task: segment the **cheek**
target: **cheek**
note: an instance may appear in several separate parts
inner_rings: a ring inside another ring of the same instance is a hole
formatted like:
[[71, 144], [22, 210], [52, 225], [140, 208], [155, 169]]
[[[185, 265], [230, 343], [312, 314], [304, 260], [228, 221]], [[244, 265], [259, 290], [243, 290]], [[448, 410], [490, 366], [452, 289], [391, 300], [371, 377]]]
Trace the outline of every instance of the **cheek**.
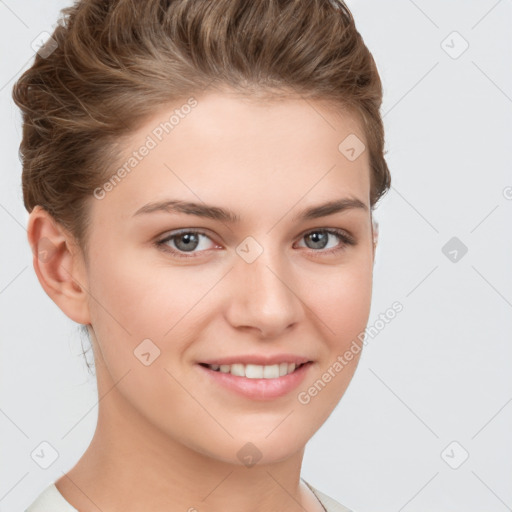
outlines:
[[167, 311], [164, 304], [158, 304], [154, 297], [155, 289], [145, 268], [127, 251], [123, 252], [107, 245], [104, 251], [105, 256], [96, 259], [89, 273], [89, 282], [92, 300], [90, 302], [91, 322], [101, 347], [102, 356], [110, 370], [115, 370], [110, 366], [114, 364], [118, 367], [113, 373], [122, 373], [135, 362], [133, 350], [145, 339], [156, 340], [164, 328], [161, 324], [165, 323]]
[[341, 350], [360, 334], [365, 329], [369, 316], [372, 292], [372, 276], [371, 267], [362, 259], [355, 265], [340, 266], [336, 272], [331, 272], [325, 275], [325, 279], [316, 279], [317, 286], [306, 286], [303, 293], [303, 297], [308, 297], [308, 305], [314, 313], [315, 321], [324, 334], [331, 347]]
[[172, 268], [163, 262], [147, 261], [135, 251], [119, 251], [115, 253], [113, 247], [108, 247], [104, 252], [109, 255], [97, 260], [90, 273], [90, 284], [92, 300], [90, 301], [92, 322], [98, 339], [102, 345], [103, 357], [109, 365], [118, 365], [116, 373], [121, 373], [121, 367], [128, 367], [134, 363], [134, 352], [144, 340], [150, 339], [160, 351], [161, 357], [154, 361], [163, 366], [170, 359], [180, 358], [194, 336], [199, 336], [199, 322], [197, 317], [203, 312], [208, 302], [205, 297], [220, 277], [210, 269], [203, 271], [196, 267]]
[[115, 324], [119, 330], [149, 337], [151, 333], [155, 336], [160, 335], [172, 325], [174, 315], [173, 309], [180, 309], [186, 300], [186, 289], [180, 281], [179, 271], [170, 279], [164, 268], [151, 263], [147, 263], [134, 251], [120, 249], [110, 246], [105, 248], [105, 256], [96, 259], [94, 265], [89, 274], [91, 294], [93, 296], [92, 305], [100, 322]]

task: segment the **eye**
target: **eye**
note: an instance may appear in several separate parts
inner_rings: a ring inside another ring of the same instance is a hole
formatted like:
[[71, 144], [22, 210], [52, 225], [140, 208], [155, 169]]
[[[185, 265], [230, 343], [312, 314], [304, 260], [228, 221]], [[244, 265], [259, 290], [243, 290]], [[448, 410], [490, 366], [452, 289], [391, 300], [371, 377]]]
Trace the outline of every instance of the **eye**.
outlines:
[[[189, 258], [199, 256], [199, 253], [209, 250], [207, 239], [215, 246], [209, 235], [202, 231], [193, 229], [185, 229], [180, 231], [172, 233], [161, 240], [154, 242], [157, 247], [178, 257]], [[305, 240], [311, 245], [312, 252], [320, 255], [333, 254], [343, 251], [348, 246], [356, 245], [355, 239], [343, 230], [322, 228], [313, 230], [302, 235], [300, 239]], [[338, 243], [333, 246], [329, 246], [329, 237], [334, 237], [338, 239]]]
[[[162, 250], [170, 252], [179, 257], [195, 257], [195, 249], [199, 248], [204, 251], [208, 249], [203, 242], [207, 239], [211, 241], [211, 238], [205, 233], [201, 231], [188, 229], [170, 235], [161, 240], [156, 242], [157, 247], [161, 248]], [[167, 242], [172, 242], [173, 247], [169, 246]]]
[[[324, 228], [320, 229], [316, 229], [301, 236], [301, 240], [303, 239], [310, 243], [315, 253], [326, 254], [334, 254], [346, 249], [346, 246], [351, 246], [356, 245], [355, 239], [350, 235], [344, 231], [337, 229], [331, 229]], [[337, 239], [342, 242], [329, 247], [329, 236], [339, 238]]]

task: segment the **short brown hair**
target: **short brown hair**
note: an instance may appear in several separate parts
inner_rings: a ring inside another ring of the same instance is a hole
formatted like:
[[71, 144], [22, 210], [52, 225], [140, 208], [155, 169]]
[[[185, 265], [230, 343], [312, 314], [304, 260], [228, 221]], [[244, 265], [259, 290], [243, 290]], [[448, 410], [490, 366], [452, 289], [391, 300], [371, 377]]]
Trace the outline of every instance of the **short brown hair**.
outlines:
[[[391, 186], [391, 178], [384, 156], [384, 131], [380, 113], [382, 86], [375, 62], [357, 30], [351, 13], [341, 0], [76, 0], [73, 6], [63, 9], [51, 38], [36, 55], [33, 64], [13, 86], [13, 99], [22, 111], [23, 134], [19, 152], [22, 162], [23, 203], [29, 212], [37, 205], [41, 206], [75, 238], [87, 260], [89, 219], [88, 210], [94, 191], [111, 177], [123, 150], [123, 142], [147, 117], [152, 116], [166, 104], [170, 104], [212, 88], [228, 88], [253, 97], [272, 98], [295, 95], [330, 102], [337, 110], [355, 113], [364, 131], [370, 162], [370, 205], [372, 209]], [[89, 371], [92, 367], [82, 351]], [[80, 326], [87, 335], [86, 326]]]
[[379, 110], [382, 102], [382, 86], [375, 62], [357, 30], [351, 12], [341, 0], [78, 0], [70, 7], [64, 8], [49, 42], [36, 54], [34, 64], [23, 73], [13, 87], [13, 99], [22, 111], [23, 135], [19, 152], [22, 162], [23, 200], [28, 212], [39, 204], [73, 235], [85, 252], [87, 247], [88, 207], [93, 191], [108, 179], [122, 149], [122, 141], [147, 117], [156, 113], [163, 106], [215, 86], [225, 86], [250, 96], [272, 96], [297, 94], [304, 98], [326, 100], [343, 109], [355, 112], [362, 123], [371, 165], [370, 204], [372, 208], [390, 187], [390, 175], [384, 156], [384, 130]]

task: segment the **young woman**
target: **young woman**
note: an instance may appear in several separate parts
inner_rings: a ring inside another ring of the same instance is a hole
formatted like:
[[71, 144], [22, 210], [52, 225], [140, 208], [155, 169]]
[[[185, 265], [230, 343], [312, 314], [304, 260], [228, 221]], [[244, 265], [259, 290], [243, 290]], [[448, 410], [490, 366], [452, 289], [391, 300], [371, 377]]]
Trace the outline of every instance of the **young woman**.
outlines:
[[390, 188], [390, 176], [384, 157], [384, 133], [379, 111], [383, 95], [378, 72], [346, 6], [336, 0], [144, 0], [81, 0], [65, 10], [51, 38], [15, 85], [12, 96], [23, 113], [22, 163], [24, 203], [30, 214], [28, 230], [35, 271], [44, 290], [68, 317], [85, 327], [92, 343], [98, 389], [98, 422], [91, 444], [73, 468], [42, 492], [27, 512], [251, 511], [310, 512], [350, 510], [300, 478], [305, 445], [328, 418], [347, 389], [359, 360], [370, 309], [377, 226], [372, 213], [380, 197]]

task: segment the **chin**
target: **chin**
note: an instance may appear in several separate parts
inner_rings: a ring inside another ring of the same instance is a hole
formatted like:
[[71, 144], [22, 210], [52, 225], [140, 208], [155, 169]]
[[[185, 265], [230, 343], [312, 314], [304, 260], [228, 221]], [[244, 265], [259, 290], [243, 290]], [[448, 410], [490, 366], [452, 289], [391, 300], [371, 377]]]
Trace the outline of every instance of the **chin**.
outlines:
[[252, 434], [248, 431], [246, 436], [235, 436], [235, 439], [230, 438], [226, 439], [227, 435], [220, 439], [211, 438], [211, 446], [197, 445], [192, 448], [196, 451], [210, 458], [232, 465], [244, 466], [249, 468], [255, 465], [259, 466], [278, 463], [286, 460], [300, 452], [304, 449], [307, 439], [296, 437], [287, 430], [283, 429], [279, 434], [275, 432], [269, 435], [268, 432], [264, 434]]

